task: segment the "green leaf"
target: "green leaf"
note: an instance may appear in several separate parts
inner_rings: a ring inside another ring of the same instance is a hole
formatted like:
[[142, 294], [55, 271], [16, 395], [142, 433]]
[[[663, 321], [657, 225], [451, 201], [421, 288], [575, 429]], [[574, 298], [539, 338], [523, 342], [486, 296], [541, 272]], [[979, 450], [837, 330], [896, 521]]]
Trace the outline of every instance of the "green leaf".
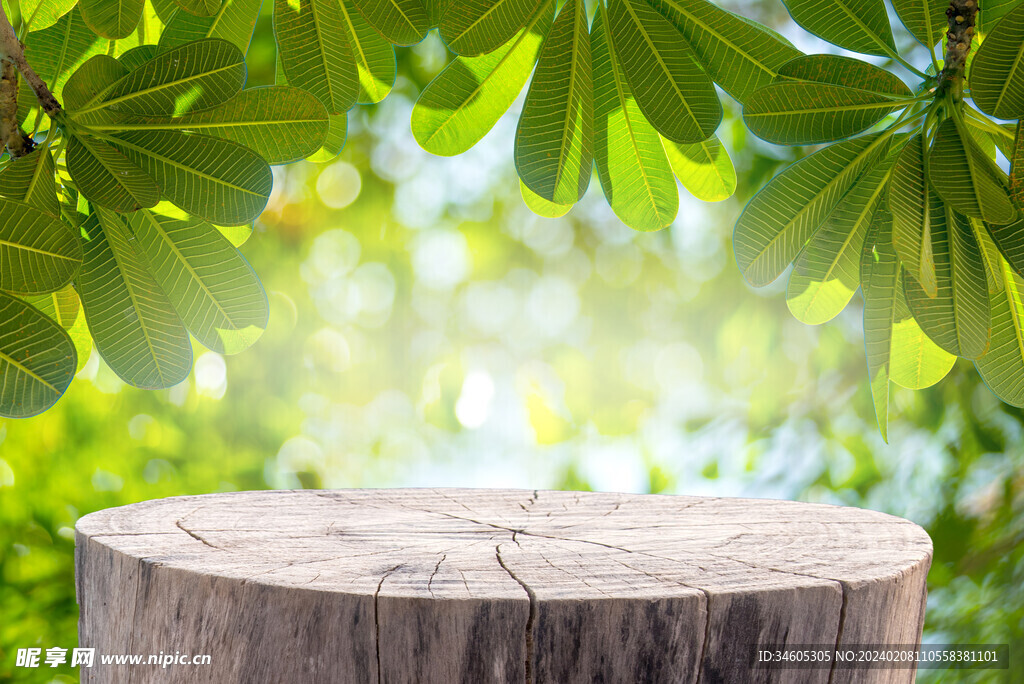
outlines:
[[727, 151], [716, 135], [707, 140], [687, 145], [682, 145], [663, 138], [662, 142], [673, 172], [682, 185], [697, 199], [708, 202], [715, 202], [724, 200], [731, 196], [736, 188], [737, 178], [735, 169]]
[[1024, 274], [1024, 218], [1014, 223], [1005, 225], [985, 224], [990, 235], [1003, 257], [1017, 273]]
[[800, 52], [772, 31], [703, 0], [649, 0], [651, 4], [673, 23], [682, 34], [709, 76], [741, 104], [755, 90], [771, 83], [781, 65], [798, 56]]
[[887, 438], [887, 418], [890, 389], [890, 380], [910, 389], [920, 389], [936, 383], [948, 373], [956, 358], [935, 345], [916, 323], [906, 303], [902, 283], [904, 276], [892, 244], [892, 218], [885, 206], [879, 206], [864, 245], [860, 275], [864, 304], [863, 322], [866, 354], [870, 383], [877, 419], [883, 438]]
[[[58, 100], [63, 102], [63, 87], [73, 72], [91, 57], [106, 51], [109, 41], [101, 39], [92, 32], [84, 22], [80, 9], [75, 9], [64, 16], [53, 26], [42, 31], [31, 31], [25, 41], [25, 57]], [[34, 102], [34, 97], [25, 85], [18, 98], [21, 103]]]
[[974, 362], [982, 378], [993, 392], [1003, 401], [1015, 406], [1024, 406], [1024, 384], [1021, 380], [1024, 376], [1024, 305], [1021, 298], [1024, 281], [1006, 262], [1002, 262], [1004, 287], [1002, 291], [991, 296], [992, 336], [990, 347], [987, 353]]
[[486, 134], [516, 99], [528, 79], [536, 61], [546, 31], [550, 28], [554, 10], [554, 2], [548, 1], [541, 6], [523, 29], [507, 43], [494, 51], [478, 57], [457, 57], [423, 90], [412, 111], [411, 124], [414, 137], [425, 150], [439, 156], [452, 156], [468, 150]]
[[985, 268], [989, 293], [994, 294], [1000, 292], [1004, 286], [1002, 274], [1002, 258], [1001, 253], [982, 222], [976, 219], [967, 218], [975, 238], [978, 243]]
[[865, 239], [877, 209], [883, 204], [893, 159], [891, 154], [885, 160], [869, 169], [864, 174], [838, 204], [796, 259], [788, 284], [787, 304], [793, 316], [805, 324], [814, 325], [825, 323], [839, 314], [847, 305], [860, 284], [859, 265]]
[[60, 216], [60, 206], [56, 195], [55, 170], [53, 159], [48, 146], [41, 145], [27, 155], [15, 160], [0, 173], [0, 196], [28, 204], [56, 218]]
[[[31, 31], [40, 31], [54, 25], [58, 20], [69, 12], [75, 5], [78, 0], [20, 0], [19, 4], [22, 21], [30, 25]], [[3, 6], [8, 17], [13, 19], [13, 13], [11, 9], [9, 0], [3, 0]]]
[[989, 343], [990, 327], [989, 298], [984, 265], [980, 249], [967, 218], [948, 209], [945, 229], [933, 234], [933, 246], [936, 265], [937, 295], [931, 298], [912, 277], [905, 281], [905, 291], [907, 302], [918, 324], [933, 341], [949, 353], [969, 359], [976, 359], [985, 353]]
[[383, 36], [393, 44], [403, 46], [414, 45], [422, 40], [431, 26], [431, 19], [422, 0], [352, 0], [353, 3], [371, 25]]
[[712, 81], [697, 63], [694, 54], [676, 27], [643, 0], [617, 0], [609, 5], [608, 15], [609, 39], [619, 65], [643, 114], [661, 135], [676, 142], [686, 144], [704, 141], [714, 134], [722, 117], [722, 108]]
[[1006, 14], [1020, 4], [1020, 0], [987, 0], [984, 4], [984, 11], [980, 11], [976, 16], [976, 26], [979, 32], [985, 37], [991, 30]]
[[114, 39], [124, 38], [134, 31], [142, 15], [144, 0], [79, 0], [79, 6], [86, 24], [97, 34], [103, 37]]
[[969, 135], [965, 137], [953, 119], [947, 119], [940, 124], [935, 137], [935, 141], [928, 157], [928, 177], [937, 194], [958, 211], [968, 216], [981, 219], [994, 224], [1012, 223], [1017, 217], [1017, 212], [1010, 199], [1000, 172]]
[[195, 220], [183, 221], [158, 215], [148, 211], [140, 211], [129, 217], [130, 226], [152, 275], [161, 287], [188, 330], [206, 347], [219, 353], [233, 354], [248, 348], [262, 335], [268, 320], [268, 303], [263, 288], [251, 267], [231, 243], [211, 225]]
[[743, 109], [744, 122], [755, 135], [772, 143], [792, 145], [829, 142], [851, 136], [866, 130], [897, 109], [906, 105], [891, 96], [857, 89], [812, 82], [779, 82], [756, 91], [748, 99]]
[[796, 257], [862, 173], [886, 153], [890, 138], [882, 134], [873, 134], [831, 145], [793, 164], [770, 181], [749, 203], [737, 222], [733, 240], [737, 262], [747, 281], [754, 286], [764, 286], [776, 279]]
[[68, 144], [66, 157], [68, 170], [79, 192], [91, 202], [115, 211], [126, 212], [136, 211], [140, 208], [153, 206], [160, 200], [160, 189], [151, 177], [121, 153], [103, 141], [92, 136], [78, 134], [72, 136]]
[[328, 131], [323, 143], [319, 149], [307, 158], [310, 162], [322, 163], [331, 161], [338, 156], [343, 148], [347, 137], [347, 114], [329, 115]]
[[934, 257], [932, 251], [932, 235], [945, 225], [945, 213], [942, 202], [925, 177], [922, 137], [918, 134], [910, 138], [895, 163], [889, 188], [888, 204], [893, 216], [892, 238], [894, 247], [904, 267], [922, 286], [929, 296], [935, 296], [937, 292]]
[[531, 190], [520, 180], [519, 182], [521, 195], [525, 204], [534, 214], [546, 218], [558, 218], [568, 213], [574, 205], [572, 204], [557, 204], [541, 197]]
[[439, 35], [453, 53], [465, 56], [475, 56], [493, 51], [507, 42], [519, 31], [536, 12], [542, 0], [464, 0], [449, 5], [448, 10], [442, 15], [439, 26]]
[[1009, 189], [1011, 199], [1019, 210], [1024, 212], [1024, 123], [1018, 121], [1012, 151], [1006, 154], [1010, 162]]
[[566, 0], [542, 47], [536, 71], [525, 101], [515, 137], [515, 164], [520, 177], [529, 188], [542, 197], [558, 204], [573, 203], [582, 197], [588, 186], [593, 162], [593, 93], [589, 36], [585, 10], [578, 0]]
[[794, 21], [809, 32], [838, 46], [852, 51], [871, 55], [884, 56], [896, 50], [892, 32], [884, 2], [880, 0], [783, 0]]
[[158, 50], [162, 52], [195, 40], [206, 38], [219, 38], [232, 43], [244, 54], [246, 54], [261, 10], [262, 0], [224, 0], [219, 10], [211, 16], [199, 16], [182, 10], [176, 11], [159, 38]]
[[219, 39], [203, 39], [168, 50], [123, 77], [106, 92], [102, 99], [72, 113], [73, 118], [81, 119], [83, 114], [98, 112], [108, 109], [121, 113], [148, 116], [169, 116], [189, 111], [200, 111], [225, 102], [240, 91], [245, 81], [246, 71], [243, 54], [232, 44]]
[[58, 290], [70, 281], [80, 266], [82, 259], [82, 247], [76, 234], [62, 221], [26, 203], [0, 198], [0, 291], [22, 295], [42, 294]]
[[979, 109], [993, 116], [1003, 119], [1015, 119], [1024, 116], [1024, 4], [1005, 15], [986, 36], [973, 61], [969, 76], [971, 95]]
[[369, 104], [382, 101], [388, 94], [393, 86], [397, 75], [397, 64], [394, 47], [370, 25], [351, 4], [351, 0], [341, 0], [340, 5], [341, 14], [352, 53], [357, 69], [359, 84], [357, 99], [357, 104]]
[[111, 132], [154, 130], [178, 130], [209, 135], [236, 142], [256, 152], [270, 164], [282, 164], [305, 158], [316, 152], [324, 143], [328, 133], [329, 117], [324, 107], [317, 98], [307, 91], [289, 86], [267, 86], [244, 90], [227, 102], [215, 108], [171, 118], [133, 117], [118, 118], [107, 124], [90, 126], [91, 130]]
[[793, 80], [827, 84], [900, 97], [912, 97], [913, 93], [907, 85], [891, 72], [859, 59], [838, 55], [817, 54], [799, 56], [778, 67], [778, 80]]
[[135, 240], [118, 215], [99, 208], [82, 227], [87, 236], [83, 268], [76, 281], [87, 321], [98, 351], [113, 371], [127, 383], [145, 389], [159, 389], [173, 386], [186, 378], [191, 369], [192, 351], [188, 334], [167, 297], [147, 269], [134, 244]]
[[156, 45], [145, 44], [137, 46], [128, 50], [119, 56], [116, 60], [128, 71], [135, 70], [156, 57], [158, 50]]
[[78, 295], [73, 286], [69, 284], [59, 290], [47, 294], [25, 297], [25, 300], [42, 313], [56, 322], [66, 330], [71, 328], [77, 319], [80, 309], [80, 303]]
[[187, 12], [200, 17], [207, 17], [215, 15], [221, 7], [222, 0], [174, 0], [179, 7]]
[[0, 293], [0, 417], [23, 418], [39, 414], [53, 405], [63, 394], [72, 381], [76, 365], [75, 349], [67, 333], [56, 323], [22, 300]]
[[91, 105], [101, 100], [119, 80], [129, 73], [128, 69], [122, 62], [107, 55], [102, 54], [93, 56], [74, 72], [68, 80], [63, 94], [64, 106], [68, 111], [74, 113]]
[[206, 136], [170, 131], [127, 131], [107, 140], [159, 184], [163, 195], [181, 209], [218, 225], [237, 225], [251, 222], [260, 214], [268, 201], [273, 181], [271, 172], [266, 162], [254, 152], [234, 142]]
[[346, 35], [345, 23], [337, 0], [300, 0], [296, 6], [291, 0], [274, 0], [274, 25], [284, 71], [289, 84], [310, 91], [326, 106], [329, 113], [336, 115], [346, 112], [356, 101], [359, 83], [358, 73]]
[[[920, 43], [930, 50], [942, 39], [947, 30], [948, 21], [945, 13], [950, 4], [945, 0], [892, 0], [895, 11], [905, 26]], [[990, 3], [986, 2], [986, 13]]]
[[591, 40], [594, 80], [594, 154], [601, 185], [610, 206], [623, 223], [637, 230], [658, 230], [671, 224], [678, 210], [678, 193], [674, 177], [658, 133], [645, 118], [638, 106], [610, 47], [603, 12], [598, 8], [592, 27]]

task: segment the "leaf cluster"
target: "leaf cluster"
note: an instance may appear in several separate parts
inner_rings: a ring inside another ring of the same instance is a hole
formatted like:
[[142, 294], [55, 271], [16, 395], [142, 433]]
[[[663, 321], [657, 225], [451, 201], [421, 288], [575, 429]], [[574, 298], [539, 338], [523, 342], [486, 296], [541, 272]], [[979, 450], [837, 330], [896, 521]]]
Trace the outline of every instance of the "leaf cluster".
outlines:
[[[1016, 406], [1024, 406], [1024, 289], [1024, 137], [1020, 121], [1024, 114], [1024, 6], [1003, 7], [998, 21], [987, 20], [985, 33], [976, 30], [984, 15], [973, 0], [894, 0], [894, 8], [908, 31], [933, 54], [931, 73], [918, 71], [898, 54], [883, 2], [786, 0], [793, 18], [804, 28], [841, 47], [866, 54], [890, 56], [921, 76], [915, 90], [887, 70], [856, 58], [827, 55], [804, 55], [781, 65], [773, 82], [754, 91], [744, 105], [743, 118], [750, 130], [767, 141], [785, 145], [828, 144], [780, 172], [750, 202], [736, 223], [733, 243], [737, 263], [750, 284], [763, 287], [791, 267], [786, 301], [796, 319], [818, 325], [840, 314], [859, 288], [864, 300], [863, 326], [869, 377], [880, 429], [886, 434], [890, 381], [915, 390], [941, 381], [958, 357], [972, 361], [988, 385], [1001, 399]], [[946, 44], [944, 63], [934, 56], [940, 40]], [[964, 80], [963, 56], [969, 64]]]

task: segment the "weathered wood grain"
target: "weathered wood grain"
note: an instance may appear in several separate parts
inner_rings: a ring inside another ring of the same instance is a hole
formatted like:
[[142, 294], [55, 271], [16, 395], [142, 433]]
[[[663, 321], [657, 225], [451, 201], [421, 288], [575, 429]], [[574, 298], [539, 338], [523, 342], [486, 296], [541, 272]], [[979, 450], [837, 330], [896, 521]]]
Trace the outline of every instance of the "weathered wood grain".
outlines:
[[77, 524], [77, 592], [81, 607], [80, 642], [102, 653], [210, 653], [209, 666], [97, 666], [82, 669], [82, 682], [354, 683], [549, 682], [911, 682], [913, 670], [750, 669], [752, 648], [769, 644], [917, 643], [920, 639], [931, 544], [923, 529], [907, 521], [873, 511], [781, 501], [510, 490], [344, 490], [228, 493], [150, 501], [86, 515]]

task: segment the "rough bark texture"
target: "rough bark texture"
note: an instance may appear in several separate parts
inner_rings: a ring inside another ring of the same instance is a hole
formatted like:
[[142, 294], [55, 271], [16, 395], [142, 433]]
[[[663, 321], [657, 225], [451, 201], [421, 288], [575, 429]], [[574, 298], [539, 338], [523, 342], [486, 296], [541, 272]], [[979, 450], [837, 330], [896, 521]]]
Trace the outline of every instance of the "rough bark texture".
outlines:
[[473, 682], [911, 682], [913, 670], [749, 669], [753, 646], [771, 644], [919, 643], [932, 544], [922, 529], [907, 521], [871, 511], [779, 501], [511, 490], [340, 490], [231, 493], [150, 501], [86, 515], [77, 524], [77, 582], [80, 644], [105, 653], [204, 653], [212, 656], [211, 666], [97, 666], [81, 669], [82, 682]]
[[950, 5], [947, 9], [948, 29], [946, 36], [946, 47], [943, 68], [939, 80], [939, 87], [942, 92], [950, 90], [956, 100], [962, 99], [964, 72], [967, 58], [975, 31], [975, 23], [978, 6], [977, 0], [951, 0]]
[[31, 141], [26, 139], [17, 123], [18, 104], [17, 100], [18, 92], [18, 73], [12, 62], [0, 60], [0, 153], [5, 146], [14, 158], [22, 157], [31, 151]]

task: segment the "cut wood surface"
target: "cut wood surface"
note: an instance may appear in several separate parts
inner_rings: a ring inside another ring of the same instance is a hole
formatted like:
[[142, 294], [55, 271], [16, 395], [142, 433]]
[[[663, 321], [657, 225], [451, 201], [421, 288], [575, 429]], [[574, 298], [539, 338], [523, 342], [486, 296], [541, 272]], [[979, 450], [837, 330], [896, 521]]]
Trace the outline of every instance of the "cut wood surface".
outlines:
[[913, 669], [750, 669], [755, 647], [785, 644], [916, 644], [920, 641], [932, 544], [923, 529], [905, 520], [869, 510], [770, 500], [513, 490], [407, 489], [240, 492], [155, 500], [88, 514], [77, 522], [77, 593], [81, 608], [80, 643], [103, 654], [209, 653], [210, 665], [97, 665], [81, 670], [83, 682], [353, 683], [400, 682], [912, 682]]

